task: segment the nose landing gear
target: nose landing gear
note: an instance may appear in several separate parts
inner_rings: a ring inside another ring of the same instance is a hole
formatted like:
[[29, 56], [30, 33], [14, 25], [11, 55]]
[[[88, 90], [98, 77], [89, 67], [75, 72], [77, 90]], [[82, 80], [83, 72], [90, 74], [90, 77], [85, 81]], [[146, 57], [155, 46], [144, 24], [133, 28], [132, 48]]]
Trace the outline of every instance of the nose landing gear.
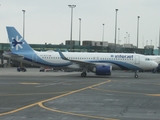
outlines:
[[134, 77], [137, 78], [138, 78], [138, 74], [137, 73], [138, 71], [136, 69]]

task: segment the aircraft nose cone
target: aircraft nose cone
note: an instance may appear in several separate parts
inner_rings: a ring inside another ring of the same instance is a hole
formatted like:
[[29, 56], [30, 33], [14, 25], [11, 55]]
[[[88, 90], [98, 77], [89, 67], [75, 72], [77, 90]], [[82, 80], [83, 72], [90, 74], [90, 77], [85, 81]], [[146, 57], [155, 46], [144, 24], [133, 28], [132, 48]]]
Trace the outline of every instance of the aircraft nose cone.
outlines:
[[158, 67], [158, 63], [156, 62], [154, 62], [153, 65], [154, 68]]

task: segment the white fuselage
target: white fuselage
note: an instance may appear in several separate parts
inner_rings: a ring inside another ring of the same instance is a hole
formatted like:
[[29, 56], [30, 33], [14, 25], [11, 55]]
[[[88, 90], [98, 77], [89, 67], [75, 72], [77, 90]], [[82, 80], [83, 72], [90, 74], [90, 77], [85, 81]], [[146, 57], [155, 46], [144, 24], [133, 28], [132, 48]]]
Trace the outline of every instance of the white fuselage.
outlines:
[[[155, 61], [148, 59], [150, 58], [140, 54], [124, 53], [96, 53], [78, 52], [63, 52], [64, 56], [70, 60], [74, 60], [79, 62], [84, 61], [84, 62], [93, 63], [97, 65], [105, 65], [112, 66], [112, 69], [115, 70], [123, 69], [124, 70], [151, 70], [157, 67], [157, 63]], [[23, 56], [25, 57], [16, 58], [18, 57], [13, 57], [11, 58], [19, 61], [21, 60], [27, 63], [40, 66], [48, 66], [54, 68], [62, 68], [66, 67], [68, 68], [79, 69], [81, 68], [80, 64], [76, 64], [75, 62], [71, 62], [67, 60], [63, 60], [59, 54], [60, 53], [52, 51], [42, 52], [35, 51], [32, 53], [20, 53], [18, 54]], [[5, 57], [7, 57], [10, 55], [6, 55], [4, 54]], [[84, 65], [83, 67], [85, 67]]]
[[[94, 53], [76, 52], [63, 52], [64, 56], [70, 60], [75, 60], [80, 61], [91, 62], [97, 64], [97, 65], [100, 64], [112, 66], [112, 69], [128, 69], [135, 70], [137, 69], [150, 70], [154, 68], [158, 65], [153, 61], [152, 61], [148, 58], [145, 56], [140, 54], [122, 53]], [[36, 52], [38, 51], [34, 52], [37, 54], [33, 55], [32, 56], [32, 62], [33, 60], [36, 64], [37, 63], [43, 60], [46, 63], [43, 65], [48, 65], [54, 67], [65, 67], [76, 68], [80, 68], [79, 64], [74, 64], [67, 60], [63, 60], [60, 56], [58, 52]]]
[[160, 62], [160, 55], [147, 55], [147, 57], [156, 62], [159, 64]]

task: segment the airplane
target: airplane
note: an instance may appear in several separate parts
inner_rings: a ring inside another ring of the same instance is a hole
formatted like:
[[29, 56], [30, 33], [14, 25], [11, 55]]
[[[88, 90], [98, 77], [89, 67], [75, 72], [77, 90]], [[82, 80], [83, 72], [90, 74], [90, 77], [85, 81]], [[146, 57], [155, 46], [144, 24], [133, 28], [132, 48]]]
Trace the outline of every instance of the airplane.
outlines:
[[58, 52], [52, 51], [48, 51], [42, 52], [36, 51], [29, 46], [29, 45], [14, 27], [7, 26], [6, 29], [7, 29], [8, 37], [10, 42], [10, 46], [11, 52], [4, 53], [3, 55], [6, 56], [10, 57], [12, 59], [39, 66], [48, 66], [54, 68], [63, 68], [78, 69], [82, 70], [81, 77], [86, 77], [87, 73], [88, 72], [92, 72], [96, 74], [97, 75], [111, 75], [112, 70], [131, 70], [135, 71], [135, 76], [133, 77], [138, 78], [137, 70], [151, 70], [157, 67], [158, 65], [156, 62], [151, 60], [147, 57], [145, 55], [132, 53], [98, 53], [78, 52], [61, 52], [59, 49]]

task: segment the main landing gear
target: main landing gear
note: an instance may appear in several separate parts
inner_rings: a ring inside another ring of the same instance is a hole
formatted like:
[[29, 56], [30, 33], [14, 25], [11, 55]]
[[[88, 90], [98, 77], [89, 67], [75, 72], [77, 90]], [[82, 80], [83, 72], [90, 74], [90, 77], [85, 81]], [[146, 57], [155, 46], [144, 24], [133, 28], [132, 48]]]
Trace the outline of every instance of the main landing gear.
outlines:
[[136, 69], [134, 77], [137, 78], [138, 78], [138, 74], [137, 73], [138, 71]]
[[82, 72], [81, 75], [81, 77], [86, 77], [87, 73], [86, 72]]

